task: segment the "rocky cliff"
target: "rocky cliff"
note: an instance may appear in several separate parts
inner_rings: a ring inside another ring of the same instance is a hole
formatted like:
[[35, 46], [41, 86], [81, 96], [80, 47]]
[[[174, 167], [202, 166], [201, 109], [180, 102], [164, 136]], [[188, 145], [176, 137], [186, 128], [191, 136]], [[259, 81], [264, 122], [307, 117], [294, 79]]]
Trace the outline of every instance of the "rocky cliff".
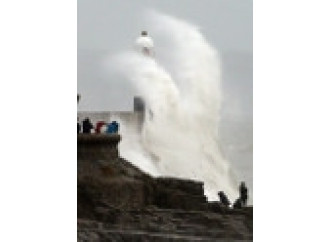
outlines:
[[117, 146], [120, 141], [120, 135], [84, 135], [80, 134], [78, 140], [78, 241], [233, 241], [237, 240], [252, 241], [252, 225], [253, 211], [252, 207], [236, 210], [221, 207], [218, 203], [208, 203], [204, 195], [202, 182], [198, 182], [165, 177], [159, 178], [153, 178], [119, 156]]

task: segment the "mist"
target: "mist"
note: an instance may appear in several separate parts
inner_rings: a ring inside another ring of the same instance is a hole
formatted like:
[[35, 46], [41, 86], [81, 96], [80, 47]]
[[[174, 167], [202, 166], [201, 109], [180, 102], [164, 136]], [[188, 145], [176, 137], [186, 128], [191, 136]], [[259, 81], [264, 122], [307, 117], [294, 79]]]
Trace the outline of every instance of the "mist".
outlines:
[[[147, 57], [133, 51], [128, 51], [114, 57], [109, 66], [116, 67], [116, 72], [120, 73], [134, 85], [138, 95], [142, 96], [146, 103], [146, 116], [141, 135], [136, 135], [136, 142], [139, 138], [140, 147], [132, 146], [132, 142], [123, 141], [120, 148], [122, 156], [127, 158], [141, 168], [156, 176], [168, 176], [198, 180], [204, 182], [205, 194], [209, 200], [217, 200], [217, 192], [221, 190], [226, 192], [231, 199], [237, 198], [237, 182], [229, 162], [224, 157], [222, 153], [219, 134], [221, 102], [222, 98], [221, 87], [221, 70], [220, 59], [215, 48], [210, 45], [195, 25], [174, 17], [151, 11], [147, 15], [151, 24], [150, 28], [153, 34], [162, 36], [164, 44], [159, 43], [158, 51], [155, 58]], [[123, 137], [128, 136], [132, 138], [132, 135], [123, 133]]]

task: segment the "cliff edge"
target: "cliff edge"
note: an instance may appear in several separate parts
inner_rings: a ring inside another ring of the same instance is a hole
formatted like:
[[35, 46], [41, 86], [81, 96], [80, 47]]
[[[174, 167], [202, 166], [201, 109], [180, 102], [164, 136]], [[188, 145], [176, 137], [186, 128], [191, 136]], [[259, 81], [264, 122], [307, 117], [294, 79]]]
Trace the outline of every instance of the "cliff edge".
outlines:
[[157, 178], [152, 177], [119, 156], [118, 147], [120, 136], [116, 134], [112, 135], [93, 135], [79, 134], [77, 139], [78, 145], [77, 151], [78, 161], [78, 202], [78, 241], [233, 241], [237, 240], [252, 241], [252, 228], [253, 212], [252, 207], [234, 210], [222, 207], [216, 202], [208, 203], [203, 190], [203, 183], [194, 181], [171, 178], [167, 177]]

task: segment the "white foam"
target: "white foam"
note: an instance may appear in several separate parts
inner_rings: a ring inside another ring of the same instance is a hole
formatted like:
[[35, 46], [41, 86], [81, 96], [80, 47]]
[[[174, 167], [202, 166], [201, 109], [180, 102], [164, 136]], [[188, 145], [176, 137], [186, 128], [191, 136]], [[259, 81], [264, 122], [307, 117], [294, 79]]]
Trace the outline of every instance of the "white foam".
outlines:
[[117, 66], [121, 73], [131, 80], [146, 103], [146, 118], [141, 134], [122, 126], [123, 141], [120, 146], [121, 155], [133, 162], [141, 168], [155, 176], [163, 175], [204, 181], [205, 193], [209, 200], [218, 200], [217, 192], [223, 190], [232, 200], [238, 196], [237, 183], [233, 176], [229, 162], [223, 157], [219, 140], [219, 130], [221, 99], [221, 91], [220, 84], [221, 78], [219, 57], [216, 51], [205, 39], [196, 26], [173, 17], [156, 13], [152, 13], [150, 17], [152, 21], [154, 34], [159, 34], [170, 41], [170, 47], [167, 51], [167, 58], [170, 59], [171, 72], [165, 68], [166, 63], [161, 65], [158, 61], [157, 54], [155, 59], [143, 56], [134, 52], [126, 52], [116, 59]]

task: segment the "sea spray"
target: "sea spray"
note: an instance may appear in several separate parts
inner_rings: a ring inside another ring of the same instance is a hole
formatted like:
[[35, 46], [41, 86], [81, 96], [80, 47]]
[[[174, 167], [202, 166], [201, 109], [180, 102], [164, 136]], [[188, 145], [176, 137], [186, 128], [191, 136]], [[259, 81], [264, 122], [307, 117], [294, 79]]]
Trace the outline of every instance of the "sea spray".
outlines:
[[123, 141], [120, 146], [121, 155], [137, 165], [142, 169], [156, 176], [170, 176], [204, 181], [205, 194], [209, 200], [217, 200], [217, 192], [221, 190], [226, 192], [232, 200], [237, 197], [237, 185], [228, 162], [223, 156], [220, 148], [219, 135], [219, 130], [221, 99], [220, 80], [221, 82], [220, 62], [216, 51], [205, 39], [196, 26], [173, 17], [153, 12], [149, 17], [152, 24], [152, 33], [157, 34], [169, 42], [166, 54], [167, 62], [160, 63], [162, 53], [156, 50], [156, 58], [148, 57], [136, 52], [126, 52], [115, 58], [119, 71], [129, 79], [136, 86], [138, 94], [142, 96], [146, 104], [145, 119], [141, 132], [130, 130], [124, 126], [122, 131]]

